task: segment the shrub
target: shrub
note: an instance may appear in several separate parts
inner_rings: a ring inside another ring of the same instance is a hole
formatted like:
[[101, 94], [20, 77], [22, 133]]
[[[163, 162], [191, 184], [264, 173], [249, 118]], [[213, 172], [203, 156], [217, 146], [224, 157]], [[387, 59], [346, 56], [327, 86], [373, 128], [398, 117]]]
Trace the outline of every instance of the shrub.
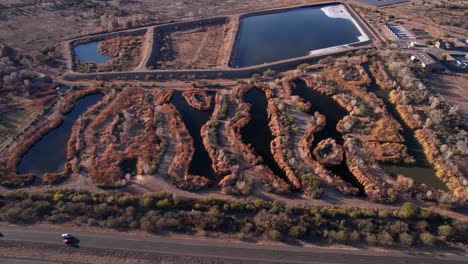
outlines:
[[378, 237], [379, 243], [383, 245], [392, 245], [394, 241], [394, 240], [391, 234], [385, 231], [381, 231], [383, 232], [379, 232]]
[[96, 220], [92, 218], [89, 218], [87, 222], [87, 225], [90, 226], [99, 226], [99, 222]]
[[418, 215], [419, 211], [419, 208], [414, 205], [414, 204], [410, 202], [406, 202], [400, 208], [398, 212], [399, 217], [403, 218], [404, 219], [409, 219], [414, 218]]
[[304, 184], [305, 184], [310, 187], [312, 187], [316, 189], [320, 188], [320, 181], [310, 173], [308, 173], [303, 175], [302, 174], [301, 178]]
[[282, 239], [282, 235], [278, 230], [272, 229], [274, 230], [268, 230], [267, 233], [267, 238], [271, 240], [278, 241], [280, 241]]
[[264, 71], [263, 74], [264, 77], [274, 77], [272, 76], [276, 75], [276, 71], [275, 71], [271, 69], [268, 69]]
[[253, 74], [251, 78], [254, 80], [256, 80], [260, 79], [261, 75], [257, 73]]
[[239, 230], [244, 234], [249, 234], [255, 229], [253, 224], [251, 223], [247, 223]]
[[171, 205], [171, 203], [169, 199], [167, 198], [165, 198], [156, 202], [156, 207], [160, 209], [166, 209], [170, 207]]
[[122, 207], [130, 206], [130, 205], [134, 204], [134, 200], [129, 196], [127, 195], [123, 195], [125, 196], [121, 196], [117, 201], [117, 204]]
[[453, 227], [449, 225], [442, 225], [438, 227], [438, 232], [439, 236], [446, 237], [444, 238], [449, 238], [455, 234]]
[[153, 206], [154, 202], [154, 197], [150, 196], [144, 196], [142, 203], [143, 206], [149, 208]]
[[407, 246], [411, 246], [414, 242], [414, 238], [409, 234], [405, 232], [406, 233], [401, 233], [399, 236], [399, 240], [400, 244]]
[[53, 200], [54, 202], [58, 202], [63, 200], [64, 196], [62, 193], [55, 193], [53, 196]]
[[[91, 197], [90, 197], [86, 194], [80, 194], [78, 195], [74, 195], [72, 198], [72, 202], [79, 203], [77, 202], [82, 202], [87, 203], [91, 202]], [[56, 201], [55, 198], [55, 194], [54, 197], [54, 201]], [[61, 200], [62, 198], [58, 199]], [[63, 197], [63, 195], [61, 196]]]
[[348, 239], [348, 237], [345, 231], [341, 230], [339, 231], [331, 231], [329, 234], [330, 237], [333, 241], [338, 242], [346, 242]]
[[304, 63], [300, 64], [298, 67], [297, 65], [297, 69], [302, 71], [306, 70], [309, 65], [308, 63]]
[[70, 215], [62, 213], [58, 213], [60, 214], [55, 214], [48, 217], [47, 218], [46, 220], [54, 224], [61, 224], [66, 222], [70, 220]]
[[435, 239], [433, 235], [427, 232], [422, 232], [419, 237], [422, 243], [425, 245], [429, 246], [433, 246], [435, 242]]
[[304, 237], [307, 231], [308, 230], [304, 227], [299, 225], [298, 226], [294, 226], [290, 228], [288, 232], [288, 236], [292, 238], [299, 238]]

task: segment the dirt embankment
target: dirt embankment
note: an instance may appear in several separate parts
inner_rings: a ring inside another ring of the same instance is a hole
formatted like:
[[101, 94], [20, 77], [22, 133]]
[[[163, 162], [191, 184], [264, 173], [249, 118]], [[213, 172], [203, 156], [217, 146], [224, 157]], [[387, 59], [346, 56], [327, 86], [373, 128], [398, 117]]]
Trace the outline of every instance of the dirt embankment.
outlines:
[[[80, 149], [80, 137], [85, 128], [89, 123], [89, 115], [85, 119], [83, 116], [79, 117], [73, 126], [70, 137], [67, 143], [67, 161], [64, 165], [64, 169], [62, 172], [52, 173], [49, 172], [44, 174], [42, 179], [44, 184], [56, 184], [63, 181], [74, 173], [78, 173], [78, 165], [77, 160]], [[109, 91], [110, 90], [99, 87], [92, 87], [67, 95], [60, 105], [60, 110], [61, 114], [65, 114], [72, 110], [76, 101], [81, 98], [88, 95], [99, 93], [106, 95], [108, 97]], [[89, 114], [96, 111], [96, 109], [102, 106], [104, 102], [108, 99], [106, 98], [96, 105], [87, 110], [87, 114]]]
[[[22, 157], [29, 149], [32, 146], [46, 134], [61, 124], [63, 120], [63, 115], [70, 111], [73, 107], [76, 100], [87, 95], [99, 92], [103, 92], [100, 88], [92, 87], [75, 92], [69, 94], [59, 102], [57, 110], [46, 120], [38, 124], [35, 128], [30, 130], [25, 136], [23, 140], [19, 141], [5, 156], [6, 158], [0, 161], [4, 166], [0, 173], [2, 180], [2, 185], [14, 187], [20, 187], [31, 183], [34, 177], [34, 174], [17, 174], [17, 165]], [[64, 166], [64, 171], [56, 173], [45, 173], [43, 176], [43, 183], [48, 184], [52, 184], [64, 179], [65, 177], [70, 175], [72, 169], [71, 164], [67, 161]]]
[[125, 35], [102, 40], [98, 46], [98, 52], [104, 55], [112, 56], [114, 58], [104, 63], [100, 64], [89, 62], [85, 62], [81, 63], [75, 55], [74, 62], [76, 71], [86, 73], [99, 72], [122, 71], [130, 70], [138, 66], [142, 57], [142, 46], [145, 36], [123, 36]]
[[191, 107], [200, 111], [206, 111], [210, 109], [213, 96], [208, 93], [205, 91], [185, 91], [181, 94], [185, 100]]
[[302, 159], [305, 163], [311, 169], [313, 176], [321, 180], [325, 185], [336, 188], [344, 194], [357, 195], [359, 190], [343, 180], [338, 176], [334, 174], [313, 158], [311, 151], [312, 145], [314, 141], [314, 134], [318, 133], [325, 127], [326, 121], [326, 117], [316, 111], [308, 123], [307, 128], [299, 143], [299, 152]]
[[352, 173], [363, 187], [366, 194], [371, 200], [378, 202], [392, 202], [395, 198], [395, 193], [393, 189], [394, 180], [375, 162], [380, 161], [401, 161], [409, 159], [406, 146], [400, 133], [401, 127], [386, 111], [383, 102], [372, 93], [368, 92], [366, 88], [370, 80], [362, 67], [358, 65], [350, 66], [345, 65], [328, 68], [319, 76], [315, 75], [309, 76], [304, 79], [309, 87], [323, 94], [330, 96], [339, 104], [351, 113], [338, 122], [337, 129], [347, 141], [344, 147], [346, 158], [346, 163]]
[[349, 169], [363, 187], [367, 197], [373, 202], [388, 203], [395, 202], [396, 198], [396, 194], [393, 188], [395, 181], [376, 163], [363, 158], [367, 156], [366, 149], [364, 149], [359, 139], [348, 138], [343, 146], [346, 157], [346, 162]]
[[[246, 163], [248, 163], [252, 171], [261, 172], [254, 175], [261, 179], [272, 187], [274, 192], [281, 193], [287, 193], [290, 191], [289, 186], [286, 182], [272, 172], [270, 168], [262, 163], [262, 158], [256, 155], [252, 147], [252, 146], [244, 144], [240, 131], [243, 127], [249, 123], [250, 119], [249, 109], [250, 111], [250, 105], [243, 100], [243, 96], [252, 89], [257, 88], [253, 85], [239, 85], [232, 90], [231, 93], [232, 104], [237, 106], [236, 113], [226, 124], [226, 134], [229, 146], [235, 146], [236, 152], [241, 154]], [[263, 87], [259, 87], [260, 90]], [[226, 180], [230, 180], [227, 177]]]
[[236, 23], [228, 18], [224, 17], [217, 17], [219, 18], [208, 19], [200, 21], [184, 22], [178, 25], [163, 25], [155, 29], [154, 38], [153, 54], [150, 60], [149, 68], [167, 69], [207, 69], [221, 66], [225, 64], [229, 55], [229, 45], [236, 29]]
[[325, 73], [326, 78], [332, 80], [337, 83], [333, 90], [335, 94], [333, 97], [338, 103], [350, 111], [350, 115], [340, 121], [338, 126], [341, 133], [348, 134], [355, 138], [359, 138], [366, 148], [373, 152], [373, 157], [376, 161], [385, 162], [403, 162], [410, 163], [415, 161], [407, 154], [407, 148], [401, 135], [402, 129], [401, 125], [389, 114], [382, 100], [373, 93], [368, 91], [366, 87], [370, 84], [370, 78], [362, 66], [358, 65], [349, 66], [345, 65], [327, 70]]
[[465, 187], [462, 183], [465, 179], [466, 176], [462, 170], [455, 164], [451, 160], [447, 160], [444, 156], [445, 156], [441, 151], [440, 147], [437, 146], [434, 139], [437, 137], [434, 132], [429, 129], [420, 129], [415, 132], [415, 136], [417, 140], [421, 143], [424, 149], [424, 152], [429, 161], [433, 164], [436, 171], [436, 175], [442, 180], [453, 193], [456, 197], [465, 197], [462, 199], [468, 199], [468, 195]]
[[285, 173], [287, 177], [290, 182], [295, 188], [299, 189], [301, 188], [301, 184], [295, 171], [291, 163], [294, 163], [293, 158], [294, 157], [286, 158], [287, 153], [292, 147], [292, 136], [288, 130], [291, 128], [284, 124], [283, 120], [284, 116], [280, 114], [281, 110], [278, 108], [282, 108], [285, 112], [286, 104], [280, 104], [279, 101], [272, 98], [268, 98], [268, 106], [267, 110], [270, 118], [269, 126], [271, 131], [274, 138], [271, 142], [270, 147], [275, 160], [278, 165]]
[[162, 139], [164, 133], [162, 129], [161, 104], [170, 99], [170, 93], [166, 91], [148, 91], [138, 88], [126, 88], [106, 107], [98, 114], [85, 131], [84, 140], [85, 150], [80, 154], [81, 165], [88, 168], [88, 174], [92, 182], [99, 186], [114, 187], [125, 185], [136, 174], [148, 174], [156, 171], [165, 145]]
[[322, 164], [326, 166], [330, 166], [337, 165], [341, 164], [343, 160], [343, 151], [342, 147], [338, 144], [337, 144], [335, 140], [330, 138], [327, 138], [327, 139], [320, 141], [317, 145], [313, 152], [316, 159]]
[[[454, 157], [457, 149], [461, 154], [464, 151], [463, 144], [465, 136], [459, 130], [457, 122], [458, 118], [454, 115], [447, 108], [437, 97], [431, 96], [430, 92], [424, 91], [422, 97], [418, 91], [410, 92], [415, 87], [406, 87], [398, 86], [390, 92], [390, 99], [406, 124], [415, 131], [415, 138], [422, 144], [426, 156], [431, 164], [433, 164], [436, 171], [436, 175], [441, 179], [459, 200], [463, 202], [468, 199], [468, 194], [466, 190], [466, 174], [463, 170], [464, 165], [460, 165], [464, 161], [463, 156]], [[384, 89], [392, 89], [391, 82], [387, 80], [389, 75], [385, 67], [380, 63], [374, 63], [371, 68], [377, 82], [381, 84]], [[440, 114], [445, 111], [449, 112], [445, 117]], [[444, 118], [455, 121], [446, 121]]]
[[221, 145], [220, 138], [220, 134], [221, 128], [224, 124], [227, 112], [229, 101], [228, 94], [225, 92], [217, 92], [215, 99], [215, 105], [213, 113], [210, 120], [201, 128], [201, 134], [204, 146], [208, 153], [212, 162], [212, 168], [217, 175], [222, 175], [225, 177], [218, 183], [222, 187], [230, 186], [237, 178], [239, 174], [239, 165], [234, 163], [234, 154], [226, 147]]
[[175, 140], [175, 153], [167, 172], [170, 177], [170, 181], [179, 188], [191, 190], [195, 190], [200, 189], [206, 186], [210, 183], [209, 179], [202, 176], [195, 175], [191, 175], [188, 171], [194, 152], [193, 140], [184, 124], [182, 118], [174, 105], [170, 104], [164, 104], [162, 108], [168, 128]]

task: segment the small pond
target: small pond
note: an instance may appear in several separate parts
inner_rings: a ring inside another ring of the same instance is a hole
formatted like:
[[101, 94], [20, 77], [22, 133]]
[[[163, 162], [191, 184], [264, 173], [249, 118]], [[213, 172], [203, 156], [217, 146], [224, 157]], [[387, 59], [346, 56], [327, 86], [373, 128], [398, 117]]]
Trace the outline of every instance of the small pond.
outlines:
[[104, 55], [98, 52], [99, 41], [95, 41], [97, 42], [93, 42], [76, 46], [74, 49], [75, 56], [77, 57], [80, 63], [85, 63], [89, 62], [90, 63], [101, 64], [111, 60], [115, 58], [114, 57], [106, 55]]
[[322, 114], [326, 116], [326, 124], [323, 130], [313, 136], [315, 136], [313, 147], [319, 142], [327, 138], [332, 138], [336, 140], [340, 144], [344, 143], [340, 133], [336, 129], [337, 123], [349, 113], [331, 98], [331, 97], [320, 93], [308, 87], [304, 81], [299, 80], [295, 82], [296, 85], [292, 92], [293, 95], [299, 96], [307, 102], [311, 102], [311, 107], [309, 111], [309, 114], [313, 115], [315, 111], [317, 111]]
[[251, 105], [249, 113], [251, 118], [248, 124], [243, 127], [240, 132], [243, 140], [245, 144], [250, 144], [258, 156], [259, 155], [263, 160], [264, 164], [268, 166], [272, 171], [276, 175], [286, 180], [287, 178], [283, 170], [279, 167], [274, 158], [270, 146], [273, 136], [268, 125], [269, 121], [267, 109], [268, 102], [267, 101], [266, 95], [262, 90], [255, 88], [244, 95], [243, 100]]
[[436, 176], [434, 168], [429, 162], [426, 157], [422, 146], [415, 137], [414, 133], [406, 124], [401, 117], [396, 108], [390, 101], [389, 96], [389, 91], [383, 89], [376, 84], [375, 77], [369, 72], [367, 64], [366, 69], [367, 73], [370, 77], [371, 83], [367, 89], [377, 95], [384, 103], [389, 114], [398, 122], [399, 122], [403, 129], [402, 134], [408, 149], [408, 154], [415, 158], [416, 162], [417, 163], [409, 165], [403, 164], [380, 164], [384, 169], [394, 177], [401, 174], [413, 179], [418, 183], [422, 183], [435, 188], [444, 190], [448, 190], [445, 184]]
[[345, 6], [340, 4], [334, 4], [332, 5], [321, 5], [304, 7], [263, 14], [246, 16], [241, 18], [236, 44], [231, 62], [231, 67], [243, 67], [309, 55], [312, 51], [365, 41], [369, 39], [349, 13]]
[[[200, 111], [190, 107], [183, 97], [181, 92], [175, 91], [171, 99], [171, 103], [176, 106], [189, 133], [193, 140], [194, 148], [194, 154], [191, 162], [189, 166], [189, 173], [193, 175], [200, 175], [212, 179], [217, 178], [212, 168], [212, 162], [203, 144], [203, 141], [201, 135], [201, 128], [210, 118], [213, 111], [213, 105], [209, 111]], [[212, 105], [214, 103], [212, 99]]]
[[67, 144], [70, 137], [72, 128], [76, 120], [90, 107], [96, 104], [103, 98], [103, 94], [91, 94], [77, 100], [72, 110], [64, 115], [64, 120], [58, 127], [53, 129], [47, 133], [34, 144], [22, 157], [17, 167], [17, 172], [21, 174], [26, 173], [31, 173], [37, 176], [41, 175], [47, 172], [59, 172], [63, 170], [65, 162], [67, 161]]

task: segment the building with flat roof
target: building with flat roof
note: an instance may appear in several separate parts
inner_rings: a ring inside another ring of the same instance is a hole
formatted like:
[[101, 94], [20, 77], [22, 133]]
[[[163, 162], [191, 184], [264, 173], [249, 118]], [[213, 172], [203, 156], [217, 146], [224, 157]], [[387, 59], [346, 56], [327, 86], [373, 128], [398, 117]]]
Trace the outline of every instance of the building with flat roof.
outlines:
[[386, 25], [385, 23], [386, 28], [398, 39], [404, 39], [402, 40], [409, 39], [416, 39], [416, 37], [404, 27], [401, 25], [387, 23]]
[[454, 45], [452, 43], [443, 41], [437, 41], [434, 46], [440, 49], [444, 49], [448, 50], [452, 49]]
[[418, 51], [411, 56], [411, 60], [414, 61], [418, 61], [420, 62], [422, 67], [425, 68], [436, 68], [438, 65], [436, 61], [427, 53], [426, 52]]

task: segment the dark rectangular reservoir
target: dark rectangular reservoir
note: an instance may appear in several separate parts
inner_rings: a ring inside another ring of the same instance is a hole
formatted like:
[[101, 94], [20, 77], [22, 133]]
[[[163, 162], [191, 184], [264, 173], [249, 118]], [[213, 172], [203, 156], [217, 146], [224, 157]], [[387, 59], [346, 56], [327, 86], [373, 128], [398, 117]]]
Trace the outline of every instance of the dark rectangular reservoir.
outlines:
[[313, 51], [318, 52], [322, 49], [337, 47], [343, 45], [362, 42], [369, 40], [368, 36], [364, 32], [350, 14], [345, 6], [340, 4], [309, 6], [280, 11], [275, 11], [272, 13], [247, 15], [241, 18], [239, 29], [232, 59], [230, 63], [232, 67], [243, 67], [310, 55]]
[[409, 2], [409, 0], [357, 0], [355, 1], [359, 2], [374, 6], [379, 7], [387, 6], [397, 4]]

